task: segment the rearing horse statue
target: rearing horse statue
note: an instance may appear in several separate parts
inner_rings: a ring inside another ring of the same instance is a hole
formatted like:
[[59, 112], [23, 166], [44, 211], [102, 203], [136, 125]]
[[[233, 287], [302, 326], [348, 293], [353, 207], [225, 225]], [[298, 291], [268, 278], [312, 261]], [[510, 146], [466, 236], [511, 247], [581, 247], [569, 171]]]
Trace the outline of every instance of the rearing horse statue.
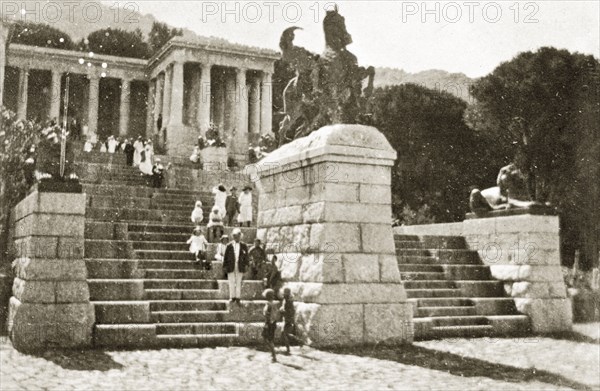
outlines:
[[[367, 101], [373, 91], [373, 84], [375, 72], [373, 67], [365, 68], [359, 66], [356, 56], [346, 49], [352, 42], [352, 37], [347, 31], [344, 17], [339, 13], [337, 7], [327, 12], [323, 22], [326, 45], [324, 53], [320, 56], [294, 44], [295, 32], [300, 27], [290, 27], [283, 32], [280, 41], [282, 53], [280, 64], [289, 74], [283, 93], [282, 120], [279, 127], [279, 141], [280, 145], [318, 129], [323, 126], [336, 123], [358, 123], [367, 112]], [[363, 82], [367, 78], [367, 85], [363, 90]]]

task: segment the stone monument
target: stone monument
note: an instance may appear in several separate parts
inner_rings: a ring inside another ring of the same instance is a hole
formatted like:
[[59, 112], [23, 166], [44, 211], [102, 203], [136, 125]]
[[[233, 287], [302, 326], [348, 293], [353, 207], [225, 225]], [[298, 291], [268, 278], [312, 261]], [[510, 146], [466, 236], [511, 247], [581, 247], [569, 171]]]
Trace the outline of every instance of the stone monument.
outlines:
[[412, 342], [412, 307], [407, 302], [397, 263], [392, 228], [389, 223], [391, 216], [391, 170], [397, 155], [383, 135], [375, 128], [358, 125], [334, 125], [319, 129], [276, 150], [255, 165], [247, 166], [247, 171], [257, 171], [259, 196], [258, 235], [267, 245], [267, 250], [277, 254], [282, 276], [298, 301], [297, 318], [298, 325], [317, 346]]

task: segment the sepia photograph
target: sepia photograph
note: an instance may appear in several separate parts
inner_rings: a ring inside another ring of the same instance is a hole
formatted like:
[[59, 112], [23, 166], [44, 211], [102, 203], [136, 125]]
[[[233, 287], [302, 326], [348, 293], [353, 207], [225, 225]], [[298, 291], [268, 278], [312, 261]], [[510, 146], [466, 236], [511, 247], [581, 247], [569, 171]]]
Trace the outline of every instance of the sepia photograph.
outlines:
[[0, 391], [285, 390], [600, 390], [600, 0], [405, 1], [401, 0], [278, 1], [192, 0], [0, 0]]

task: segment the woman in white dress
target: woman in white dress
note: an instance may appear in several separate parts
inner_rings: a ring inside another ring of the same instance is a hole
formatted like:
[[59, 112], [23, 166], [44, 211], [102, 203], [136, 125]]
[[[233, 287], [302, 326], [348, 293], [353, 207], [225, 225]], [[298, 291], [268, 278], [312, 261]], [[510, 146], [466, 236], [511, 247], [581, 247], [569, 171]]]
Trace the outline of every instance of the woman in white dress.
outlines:
[[251, 190], [252, 190], [250, 186], [246, 186], [240, 194], [238, 199], [240, 207], [240, 212], [238, 216], [238, 222], [242, 227], [245, 223], [249, 227], [252, 221], [252, 195]]
[[145, 147], [144, 150], [144, 157], [142, 162], [140, 163], [139, 168], [142, 173], [146, 175], [151, 175], [153, 174], [152, 170], [153, 166], [153, 147], [151, 142], [148, 142]]
[[225, 187], [221, 184], [217, 185], [219, 186], [213, 188], [211, 192], [215, 195], [215, 199], [214, 206], [219, 208], [219, 211], [221, 215], [221, 218], [224, 219], [226, 211], [226, 206], [227, 192]]
[[144, 149], [144, 144], [143, 144], [141, 136], [139, 136], [133, 144], [134, 150], [133, 162], [133, 166], [138, 166], [141, 162], [141, 156], [142, 152]]
[[108, 153], [114, 154], [118, 145], [118, 141], [113, 137], [115, 136], [110, 136], [108, 140], [107, 145]]

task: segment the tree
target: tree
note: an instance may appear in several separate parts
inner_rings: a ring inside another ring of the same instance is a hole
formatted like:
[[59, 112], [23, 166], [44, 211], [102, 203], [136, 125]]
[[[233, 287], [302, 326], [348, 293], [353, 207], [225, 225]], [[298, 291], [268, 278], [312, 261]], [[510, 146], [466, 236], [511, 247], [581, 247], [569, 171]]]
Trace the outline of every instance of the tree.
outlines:
[[[532, 198], [541, 202], [549, 202], [558, 207], [566, 234], [570, 234], [578, 240], [581, 253], [581, 266], [588, 269], [598, 262], [598, 243], [600, 235], [600, 192], [598, 186], [600, 179], [600, 63], [591, 56], [545, 47], [535, 52], [521, 53], [509, 62], [502, 63], [489, 75], [477, 81], [471, 88], [471, 93], [478, 102], [479, 127], [482, 132], [492, 134], [500, 148], [513, 151], [515, 162], [527, 177], [528, 187]], [[572, 254], [562, 258], [568, 266], [572, 261]]]
[[73, 50], [75, 46], [70, 36], [64, 32], [48, 25], [22, 21], [18, 21], [14, 23], [12, 36], [11, 37], [11, 43], [68, 50]]
[[152, 54], [156, 53], [171, 39], [176, 36], [183, 36], [183, 30], [175, 28], [170, 28], [167, 24], [154, 21], [151, 30], [148, 36], [148, 43]]
[[404, 206], [416, 211], [425, 205], [429, 205], [429, 212], [436, 222], [453, 221], [461, 220], [468, 209], [469, 186], [485, 182], [486, 178], [494, 178], [499, 168], [492, 163], [487, 167], [481, 167], [479, 153], [481, 141], [465, 124], [463, 118], [467, 103], [447, 93], [433, 90], [411, 84], [376, 89], [372, 103], [373, 109], [373, 123], [387, 138], [399, 155], [392, 175], [393, 207], [396, 215], [403, 215]]
[[95, 31], [89, 34], [86, 40], [80, 43], [80, 49], [91, 52], [124, 57], [129, 57], [145, 59], [150, 58], [151, 54], [148, 43], [145, 42], [142, 31], [138, 28], [132, 32], [120, 29], [107, 28]]

